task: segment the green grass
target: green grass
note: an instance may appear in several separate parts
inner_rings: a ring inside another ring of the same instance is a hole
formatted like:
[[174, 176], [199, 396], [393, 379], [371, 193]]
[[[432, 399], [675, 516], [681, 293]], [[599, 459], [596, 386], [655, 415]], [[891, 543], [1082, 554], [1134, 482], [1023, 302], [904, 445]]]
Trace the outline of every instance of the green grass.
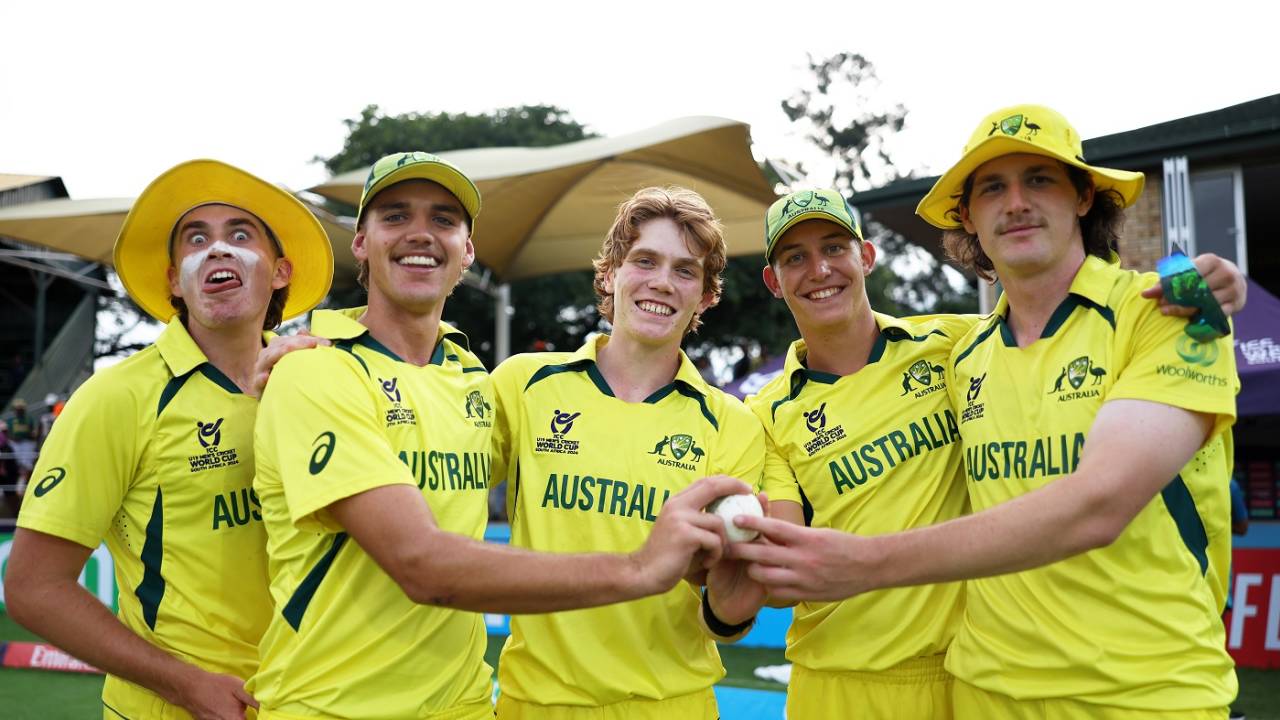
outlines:
[[[101, 717], [102, 712], [101, 697], [103, 678], [97, 675], [6, 668], [0, 667], [0, 707], [6, 720], [54, 720]], [[0, 641], [39, 641], [37, 637], [12, 621], [5, 613], [0, 612]]]
[[[102, 682], [101, 676], [46, 671], [0, 668], [0, 714], [6, 720], [65, 720], [101, 717], [100, 697]], [[1241, 686], [1240, 697], [1233, 706], [1245, 712], [1250, 720], [1280, 720], [1280, 670], [1258, 670], [1241, 668], [1237, 670]], [[722, 646], [721, 655], [728, 674], [721, 684], [738, 687], [782, 691], [782, 685], [754, 678], [753, 671], [756, 666], [785, 663], [781, 650]], [[0, 612], [0, 640], [36, 640], [36, 638]], [[495, 667], [504, 638], [490, 636], [485, 659]]]

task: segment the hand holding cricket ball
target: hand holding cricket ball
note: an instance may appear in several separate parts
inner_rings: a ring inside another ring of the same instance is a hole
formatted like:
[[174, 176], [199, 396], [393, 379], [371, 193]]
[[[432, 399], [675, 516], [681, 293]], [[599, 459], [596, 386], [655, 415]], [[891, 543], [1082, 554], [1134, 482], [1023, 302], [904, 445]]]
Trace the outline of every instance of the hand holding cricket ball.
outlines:
[[721, 497], [709, 504], [705, 510], [718, 516], [723, 520], [727, 539], [731, 542], [748, 542], [757, 538], [758, 532], [754, 530], [741, 528], [734, 524], [733, 519], [740, 515], [763, 516], [763, 509], [757, 497], [751, 494], [735, 494]]

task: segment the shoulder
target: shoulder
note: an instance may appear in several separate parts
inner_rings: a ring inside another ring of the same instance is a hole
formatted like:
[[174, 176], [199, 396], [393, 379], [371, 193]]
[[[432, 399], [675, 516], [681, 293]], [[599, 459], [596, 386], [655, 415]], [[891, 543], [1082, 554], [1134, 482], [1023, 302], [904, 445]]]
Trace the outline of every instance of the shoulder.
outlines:
[[942, 339], [953, 344], [969, 333], [983, 320], [984, 316], [976, 314], [937, 314], [905, 317], [897, 319], [913, 337], [921, 340], [932, 339]]
[[736, 397], [717, 388], [708, 386], [705, 391], [712, 412], [717, 418], [722, 431], [726, 428], [735, 428], [740, 432], [744, 429], [761, 428], [761, 421], [752, 410], [741, 400]]
[[506, 387], [515, 386], [519, 391], [531, 384], [568, 369], [567, 364], [572, 353], [560, 352], [542, 352], [540, 353], [524, 353], [511, 356], [498, 365], [491, 374], [496, 384]]
[[772, 419], [772, 408], [778, 403], [789, 397], [790, 391], [790, 375], [784, 371], [772, 379], [755, 394], [748, 396], [745, 401], [745, 406], [764, 422], [769, 423]]
[[123, 402], [143, 407], [159, 398], [165, 387], [173, 378], [157, 347], [152, 345], [139, 351], [121, 362], [96, 372], [72, 394], [64, 411], [80, 413], [93, 408], [109, 409], [114, 414], [121, 413]]
[[291, 352], [281, 358], [272, 370], [263, 397], [264, 401], [273, 394], [278, 397], [282, 389], [288, 388], [291, 394], [304, 387], [309, 395], [336, 395], [351, 387], [364, 387], [371, 380], [368, 365], [351, 351], [334, 346], [321, 346]]

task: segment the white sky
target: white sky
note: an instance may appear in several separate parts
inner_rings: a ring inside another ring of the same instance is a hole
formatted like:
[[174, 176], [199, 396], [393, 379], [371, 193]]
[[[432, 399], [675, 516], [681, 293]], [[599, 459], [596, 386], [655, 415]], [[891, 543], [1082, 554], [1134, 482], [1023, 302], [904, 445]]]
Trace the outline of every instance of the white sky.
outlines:
[[180, 161], [203, 156], [221, 159], [298, 190], [321, 182], [326, 172], [310, 158], [339, 151], [346, 131], [342, 122], [373, 102], [387, 111], [478, 111], [528, 103], [558, 104], [600, 134], [621, 134], [683, 115], [719, 115], [749, 122], [759, 151], [792, 161], [812, 159], [805, 143], [792, 132], [778, 105], [804, 78], [805, 53], [861, 52], [876, 64], [882, 83], [879, 100], [904, 103], [911, 114], [895, 148], [900, 164], [938, 172], [954, 160], [970, 131], [987, 112], [1016, 102], [1042, 102], [1062, 111], [1086, 138], [1126, 130], [1280, 92], [1280, 56], [1268, 3], [1221, 0], [1212, 3], [1100, 2], [909, 2], [775, 3], [644, 0], [637, 2], [352, 2], [95, 2], [5, 2], [0, 17], [4, 37], [0, 75], [0, 172], [62, 175], [73, 198], [136, 195], [154, 176]]

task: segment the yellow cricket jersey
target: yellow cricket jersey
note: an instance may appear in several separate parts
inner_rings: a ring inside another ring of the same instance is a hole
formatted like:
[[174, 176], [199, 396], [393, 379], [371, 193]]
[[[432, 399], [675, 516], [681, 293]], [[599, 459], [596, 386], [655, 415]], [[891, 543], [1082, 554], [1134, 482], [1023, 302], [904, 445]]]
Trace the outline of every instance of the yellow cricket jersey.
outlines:
[[955, 676], [982, 689], [1020, 699], [1067, 697], [1096, 704], [1153, 710], [1174, 710], [1223, 707], [1236, 696], [1236, 679], [1226, 650], [1221, 618], [1229, 553], [1229, 479], [1232, 459], [1230, 434], [1238, 382], [1229, 338], [1200, 345], [1184, 334], [1185, 320], [1162, 316], [1156, 304], [1140, 297], [1140, 291], [1156, 283], [1155, 274], [1139, 275], [1091, 255], [1084, 261], [1063, 301], [1036, 342], [1020, 350], [1006, 321], [1007, 298], [955, 346], [949, 392], [959, 420], [967, 467], [967, 486], [975, 512], [1003, 503], [1073, 472], [1095, 417], [1105, 401], [1120, 399], [1148, 400], [1216, 416], [1212, 437], [1192, 460], [1136, 517], [1113, 544], [1037, 569], [969, 582], [965, 615], [946, 664]]
[[[639, 403], [616, 399], [596, 364], [597, 350], [610, 339], [600, 335], [573, 353], [524, 354], [510, 358], [493, 372], [499, 419], [494, 434], [495, 479], [506, 479], [513, 545], [541, 551], [566, 552], [631, 552], [643, 546], [666, 499], [705, 475], [724, 473], [758, 487], [763, 465], [763, 442], [761, 426], [739, 401], [708, 385], [682, 352], [675, 380]], [[602, 706], [622, 701], [672, 698], [708, 688], [725, 675], [713, 641], [699, 628], [700, 590], [682, 582], [666, 594], [600, 608], [511, 618], [511, 633], [498, 664], [501, 692], [528, 702], [551, 705]]]
[[261, 645], [261, 667], [248, 686], [265, 710], [292, 717], [425, 718], [460, 707], [489, 702], [491, 669], [484, 661], [486, 630], [479, 614], [416, 604], [336, 523], [326, 508], [336, 501], [385, 485], [407, 484], [419, 487], [441, 529], [481, 540], [486, 525], [493, 409], [489, 375], [468, 348], [465, 336], [442, 323], [432, 362], [422, 367], [403, 361], [373, 338], [358, 320], [365, 308], [314, 313], [312, 333], [333, 340], [334, 346], [289, 353], [274, 369], [263, 399], [256, 436], [258, 462], [255, 483], [265, 520], [274, 613]]
[[[961, 476], [961, 447], [956, 419], [946, 395], [949, 379], [944, 367], [954, 344], [978, 319], [974, 316], [939, 316], [903, 320], [875, 313], [879, 333], [863, 369], [843, 377], [806, 368], [805, 342], [797, 341], [790, 347], [782, 373], [746, 402], [765, 426], [768, 442], [764, 488], [772, 501], [787, 500], [802, 504], [808, 525], [865, 535], [882, 534], [933, 524], [961, 516], [968, 504]], [[914, 658], [944, 653], [953, 636], [961, 614], [962, 587], [957, 583], [880, 590], [838, 602], [803, 602], [796, 605], [787, 643], [787, 658], [806, 668], [825, 671], [882, 671]]]
[[[258, 499], [251, 488], [254, 463], [252, 436], [257, 403], [210, 363], [176, 316], [153, 345], [94, 375], [72, 396], [44, 445], [18, 520], [20, 527], [60, 537], [95, 550], [104, 539], [114, 561], [121, 622], [139, 636], [173, 656], [210, 671], [248, 678], [257, 667], [257, 645], [270, 615], [264, 532]], [[117, 677], [106, 678], [103, 702], [123, 716], [142, 717], [156, 695]]]

